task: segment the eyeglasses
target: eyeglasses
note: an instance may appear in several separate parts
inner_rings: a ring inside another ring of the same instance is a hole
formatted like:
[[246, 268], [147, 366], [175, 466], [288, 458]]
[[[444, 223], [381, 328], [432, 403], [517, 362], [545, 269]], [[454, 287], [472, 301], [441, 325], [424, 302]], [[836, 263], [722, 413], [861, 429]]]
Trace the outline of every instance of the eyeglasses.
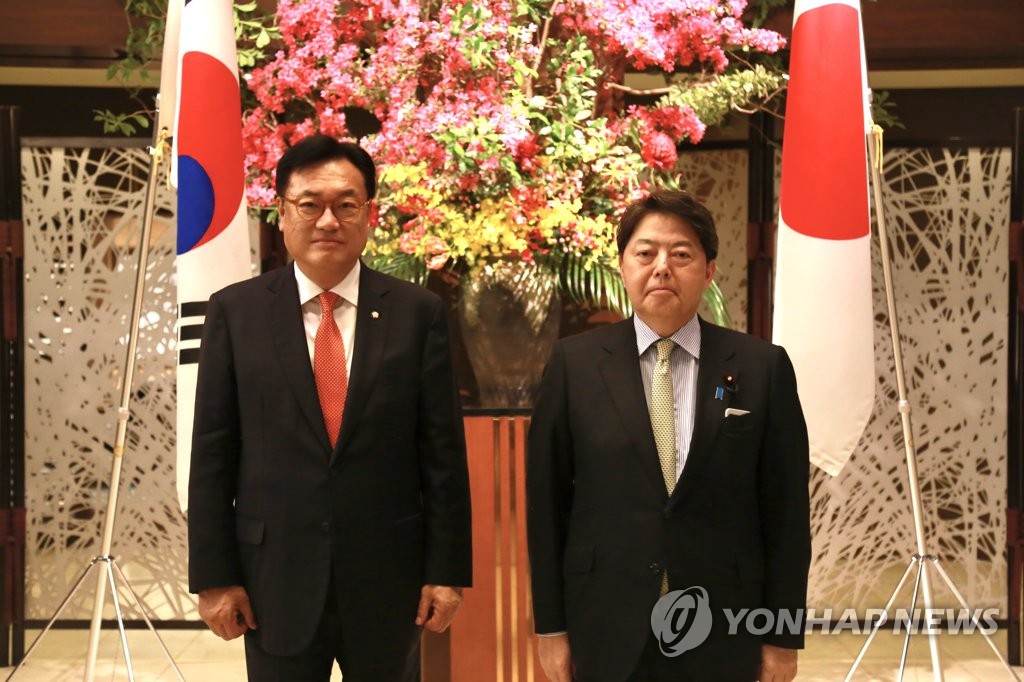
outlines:
[[[328, 204], [310, 197], [303, 197], [297, 200], [282, 196], [283, 201], [293, 204], [299, 217], [304, 221], [315, 222], [321, 218], [327, 209]], [[330, 206], [332, 213], [339, 222], [348, 222], [354, 220], [365, 206], [369, 204], [372, 198], [360, 203], [350, 199], [346, 199]]]

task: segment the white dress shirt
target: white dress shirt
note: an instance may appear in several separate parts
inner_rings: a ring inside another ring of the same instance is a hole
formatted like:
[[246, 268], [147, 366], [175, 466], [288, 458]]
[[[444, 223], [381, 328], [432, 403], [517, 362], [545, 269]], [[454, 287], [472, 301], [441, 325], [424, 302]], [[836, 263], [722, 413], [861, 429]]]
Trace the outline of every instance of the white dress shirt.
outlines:
[[[350, 378], [354, 349], [355, 327], [356, 327], [360, 270], [362, 265], [357, 261], [355, 265], [344, 279], [330, 290], [340, 296], [333, 312], [335, 321], [338, 326], [345, 349], [346, 365], [346, 373]], [[307, 346], [311, 364], [313, 360], [315, 338], [321, 317], [321, 307], [318, 297], [324, 290], [313, 282], [304, 274], [296, 262], [294, 270], [297, 282]]]
[[[676, 466], [676, 480], [681, 475], [689, 449], [694, 425], [696, 391], [701, 337], [699, 320], [695, 315], [670, 337], [676, 344], [671, 353], [669, 361], [673, 387], [677, 457]], [[643, 384], [648, 405], [650, 409], [652, 376], [657, 362], [657, 350], [654, 346], [661, 337], [643, 322], [638, 316], [633, 315]]]

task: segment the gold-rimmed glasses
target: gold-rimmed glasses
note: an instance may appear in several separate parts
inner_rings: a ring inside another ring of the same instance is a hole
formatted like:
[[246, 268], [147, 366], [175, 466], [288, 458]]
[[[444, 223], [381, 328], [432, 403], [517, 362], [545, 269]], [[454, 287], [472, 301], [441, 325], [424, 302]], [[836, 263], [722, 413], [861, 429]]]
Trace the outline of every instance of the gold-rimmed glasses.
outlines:
[[[282, 197], [283, 201], [293, 204], [300, 219], [309, 222], [316, 222], [323, 216], [329, 204], [312, 197], [301, 197], [297, 199]], [[357, 218], [363, 208], [370, 204], [371, 198], [361, 203], [353, 199], [347, 198], [330, 205], [331, 211], [339, 222], [348, 222]]]

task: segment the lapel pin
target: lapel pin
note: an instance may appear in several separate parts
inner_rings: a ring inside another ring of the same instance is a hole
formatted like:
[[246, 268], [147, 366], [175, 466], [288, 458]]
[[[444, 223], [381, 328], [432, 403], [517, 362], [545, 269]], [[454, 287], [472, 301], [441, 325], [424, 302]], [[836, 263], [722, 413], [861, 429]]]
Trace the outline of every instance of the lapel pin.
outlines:
[[371, 313], [371, 317], [374, 319], [378, 319], [380, 316], [378, 312], [376, 311], [372, 311]]
[[724, 396], [724, 389], [720, 386], [715, 388], [715, 394], [714, 396], [715, 400], [723, 400]]
[[723, 378], [724, 388], [729, 392], [734, 394], [737, 390], [737, 386], [735, 378], [731, 373], [727, 373]]

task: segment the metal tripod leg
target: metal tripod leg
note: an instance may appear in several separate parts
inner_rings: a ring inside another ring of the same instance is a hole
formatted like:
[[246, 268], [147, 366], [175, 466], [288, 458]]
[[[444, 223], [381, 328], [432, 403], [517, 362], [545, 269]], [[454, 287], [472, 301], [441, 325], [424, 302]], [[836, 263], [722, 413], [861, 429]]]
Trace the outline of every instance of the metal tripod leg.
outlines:
[[21, 668], [26, 663], [38, 644], [49, 631], [75, 595], [82, 584], [88, 576], [91, 570], [96, 567], [101, 558], [95, 556], [73, 585], [71, 589], [60, 604], [54, 614], [34, 640], [25, 653], [22, 659], [8, 675], [6, 680], [10, 680]]
[[918, 563], [917, 572], [914, 589], [912, 596], [909, 617], [901, 655], [900, 665], [898, 671], [897, 682], [903, 682], [911, 635], [918, 594], [921, 586], [923, 574], [925, 570], [925, 566], [921, 557], [915, 555], [915, 559]]
[[[970, 608], [966, 601], [944, 569], [937, 558], [931, 558], [936, 569], [960, 604], [962, 608], [970, 612]], [[983, 628], [981, 631], [987, 643], [1000, 662], [1013, 679], [1020, 682], [1020, 679], [1012, 668], [1000, 652], [990, 636]]]
[[[129, 682], [134, 682], [134, 676], [129, 647], [126, 635], [123, 616], [120, 605], [117, 588], [112, 567], [113, 561], [112, 557], [100, 557], [101, 561], [105, 562], [107, 575], [116, 616], [126, 665], [129, 678]], [[87, 677], [86, 682], [92, 682]]]
[[888, 619], [889, 611], [892, 607], [897, 597], [914, 567], [914, 564], [919, 560], [916, 554], [914, 555], [886, 605], [884, 611], [884, 616], [875, 623], [868, 638], [862, 646], [856, 658], [846, 676], [843, 682], [850, 682], [879, 629]]
[[113, 557], [105, 556], [97, 556], [92, 559], [89, 565], [78, 578], [52, 617], [41, 632], [34, 640], [22, 659], [5, 680], [11, 680], [28, 660], [38, 644], [51, 629], [93, 569], [105, 564], [101, 570], [105, 570], [117, 619], [121, 643], [126, 665], [129, 682], [134, 682], [134, 673], [117, 584], [118, 579], [127, 591], [150, 631], [156, 638], [165, 656], [171, 665], [179, 681], [185, 682], [185, 678], [173, 658], [169, 650], [157, 631], [148, 615], [142, 602]]
[[141, 600], [133, 589], [122, 571], [116, 561], [111, 561], [111, 565], [116, 572], [122, 583], [128, 591], [151, 633], [155, 636], [165, 656], [175, 672], [180, 682], [186, 682], [182, 673], [169, 650], [152, 623]]

